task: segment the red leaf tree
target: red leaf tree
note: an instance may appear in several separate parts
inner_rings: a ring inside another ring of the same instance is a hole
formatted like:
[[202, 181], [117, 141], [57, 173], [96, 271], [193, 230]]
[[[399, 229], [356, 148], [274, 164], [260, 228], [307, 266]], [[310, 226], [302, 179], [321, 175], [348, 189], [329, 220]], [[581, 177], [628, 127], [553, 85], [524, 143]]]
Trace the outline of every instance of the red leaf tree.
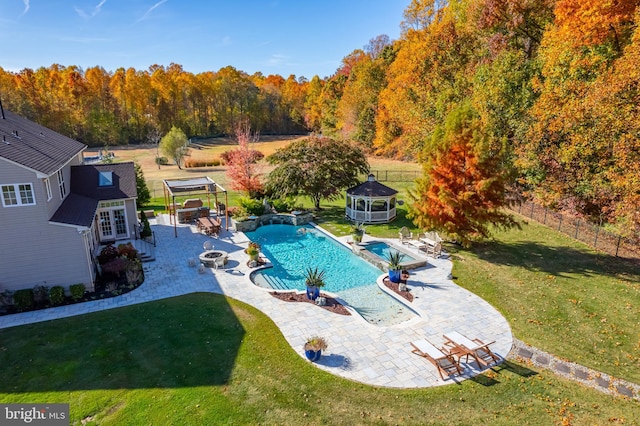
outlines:
[[444, 233], [466, 246], [476, 239], [490, 237], [490, 225], [507, 228], [518, 225], [512, 217], [504, 212], [503, 207], [507, 204], [506, 189], [510, 174], [505, 169], [505, 150], [503, 145], [484, 136], [478, 121], [469, 107], [464, 106], [451, 114], [444, 128], [436, 130], [430, 146], [426, 148], [423, 163], [425, 175], [417, 182], [417, 190], [409, 194], [414, 201], [409, 207], [409, 216], [418, 227], [427, 230], [435, 229]]
[[264, 186], [256, 162], [255, 150], [250, 149], [250, 143], [257, 141], [259, 136], [251, 131], [249, 123], [245, 121], [238, 124], [235, 129], [235, 133], [239, 147], [228, 153], [228, 162], [227, 175], [230, 180], [230, 187], [235, 190], [244, 191], [250, 198], [258, 198], [263, 194]]

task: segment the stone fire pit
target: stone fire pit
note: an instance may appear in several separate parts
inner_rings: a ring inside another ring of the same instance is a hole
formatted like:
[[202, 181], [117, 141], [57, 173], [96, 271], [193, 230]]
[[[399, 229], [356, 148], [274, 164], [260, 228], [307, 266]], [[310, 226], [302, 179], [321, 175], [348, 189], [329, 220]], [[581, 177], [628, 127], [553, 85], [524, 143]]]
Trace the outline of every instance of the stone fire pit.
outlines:
[[228, 258], [228, 253], [224, 251], [218, 250], [207, 250], [199, 255], [199, 261], [207, 267], [215, 267], [219, 268], [224, 266], [227, 262]]

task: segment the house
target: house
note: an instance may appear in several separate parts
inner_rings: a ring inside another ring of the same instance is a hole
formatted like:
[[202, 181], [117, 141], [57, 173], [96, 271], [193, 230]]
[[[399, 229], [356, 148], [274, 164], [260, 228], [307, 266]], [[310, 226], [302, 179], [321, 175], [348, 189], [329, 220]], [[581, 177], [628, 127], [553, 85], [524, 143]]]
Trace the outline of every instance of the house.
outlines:
[[133, 163], [83, 165], [83, 156], [86, 146], [81, 143], [3, 109], [0, 105], [0, 291], [32, 288], [37, 285], [67, 287], [72, 284], [83, 283], [87, 290], [93, 290], [96, 273], [95, 256], [101, 244], [136, 237], [137, 218], [135, 168]]

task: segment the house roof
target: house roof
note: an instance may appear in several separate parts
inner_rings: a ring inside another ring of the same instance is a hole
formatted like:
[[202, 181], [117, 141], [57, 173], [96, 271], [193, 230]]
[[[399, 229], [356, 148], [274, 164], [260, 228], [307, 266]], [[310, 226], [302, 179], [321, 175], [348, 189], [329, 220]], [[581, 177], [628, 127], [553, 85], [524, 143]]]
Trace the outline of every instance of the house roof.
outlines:
[[389, 197], [394, 195], [399, 192], [391, 188], [376, 181], [374, 176], [370, 174], [367, 181], [362, 183], [347, 190], [347, 194], [351, 195], [371, 197]]
[[65, 165], [71, 159], [86, 148], [84, 144], [6, 110], [3, 110], [0, 116], [0, 157], [28, 168], [47, 175], [51, 175]]
[[[51, 219], [53, 222], [90, 227], [100, 201], [135, 198], [137, 194], [134, 162], [108, 164], [71, 166], [71, 180], [70, 193]], [[99, 186], [100, 172], [112, 172], [112, 185]]]

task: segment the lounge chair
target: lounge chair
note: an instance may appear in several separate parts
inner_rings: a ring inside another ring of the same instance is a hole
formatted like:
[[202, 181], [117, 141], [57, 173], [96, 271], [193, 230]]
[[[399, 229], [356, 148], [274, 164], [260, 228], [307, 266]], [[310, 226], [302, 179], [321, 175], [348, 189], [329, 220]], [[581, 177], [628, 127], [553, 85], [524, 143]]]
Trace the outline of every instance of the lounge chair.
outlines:
[[421, 339], [410, 343], [413, 348], [412, 352], [421, 356], [427, 359], [436, 367], [441, 378], [445, 380], [443, 373], [450, 377], [455, 374], [461, 374], [462, 372], [458, 362], [452, 355], [444, 352], [444, 349], [441, 350], [425, 339]]
[[412, 240], [412, 232], [409, 231], [407, 227], [403, 226], [399, 232], [399, 243], [404, 244]]
[[472, 356], [475, 360], [479, 367], [483, 366], [487, 367], [500, 361], [500, 358], [489, 349], [489, 345], [495, 343], [495, 341], [487, 343], [484, 342], [479, 339], [470, 339], [456, 331], [452, 331], [443, 336], [445, 339], [445, 346], [449, 347], [451, 353], [456, 354], [459, 358], [459, 360], [464, 356], [468, 362], [468, 356]]

